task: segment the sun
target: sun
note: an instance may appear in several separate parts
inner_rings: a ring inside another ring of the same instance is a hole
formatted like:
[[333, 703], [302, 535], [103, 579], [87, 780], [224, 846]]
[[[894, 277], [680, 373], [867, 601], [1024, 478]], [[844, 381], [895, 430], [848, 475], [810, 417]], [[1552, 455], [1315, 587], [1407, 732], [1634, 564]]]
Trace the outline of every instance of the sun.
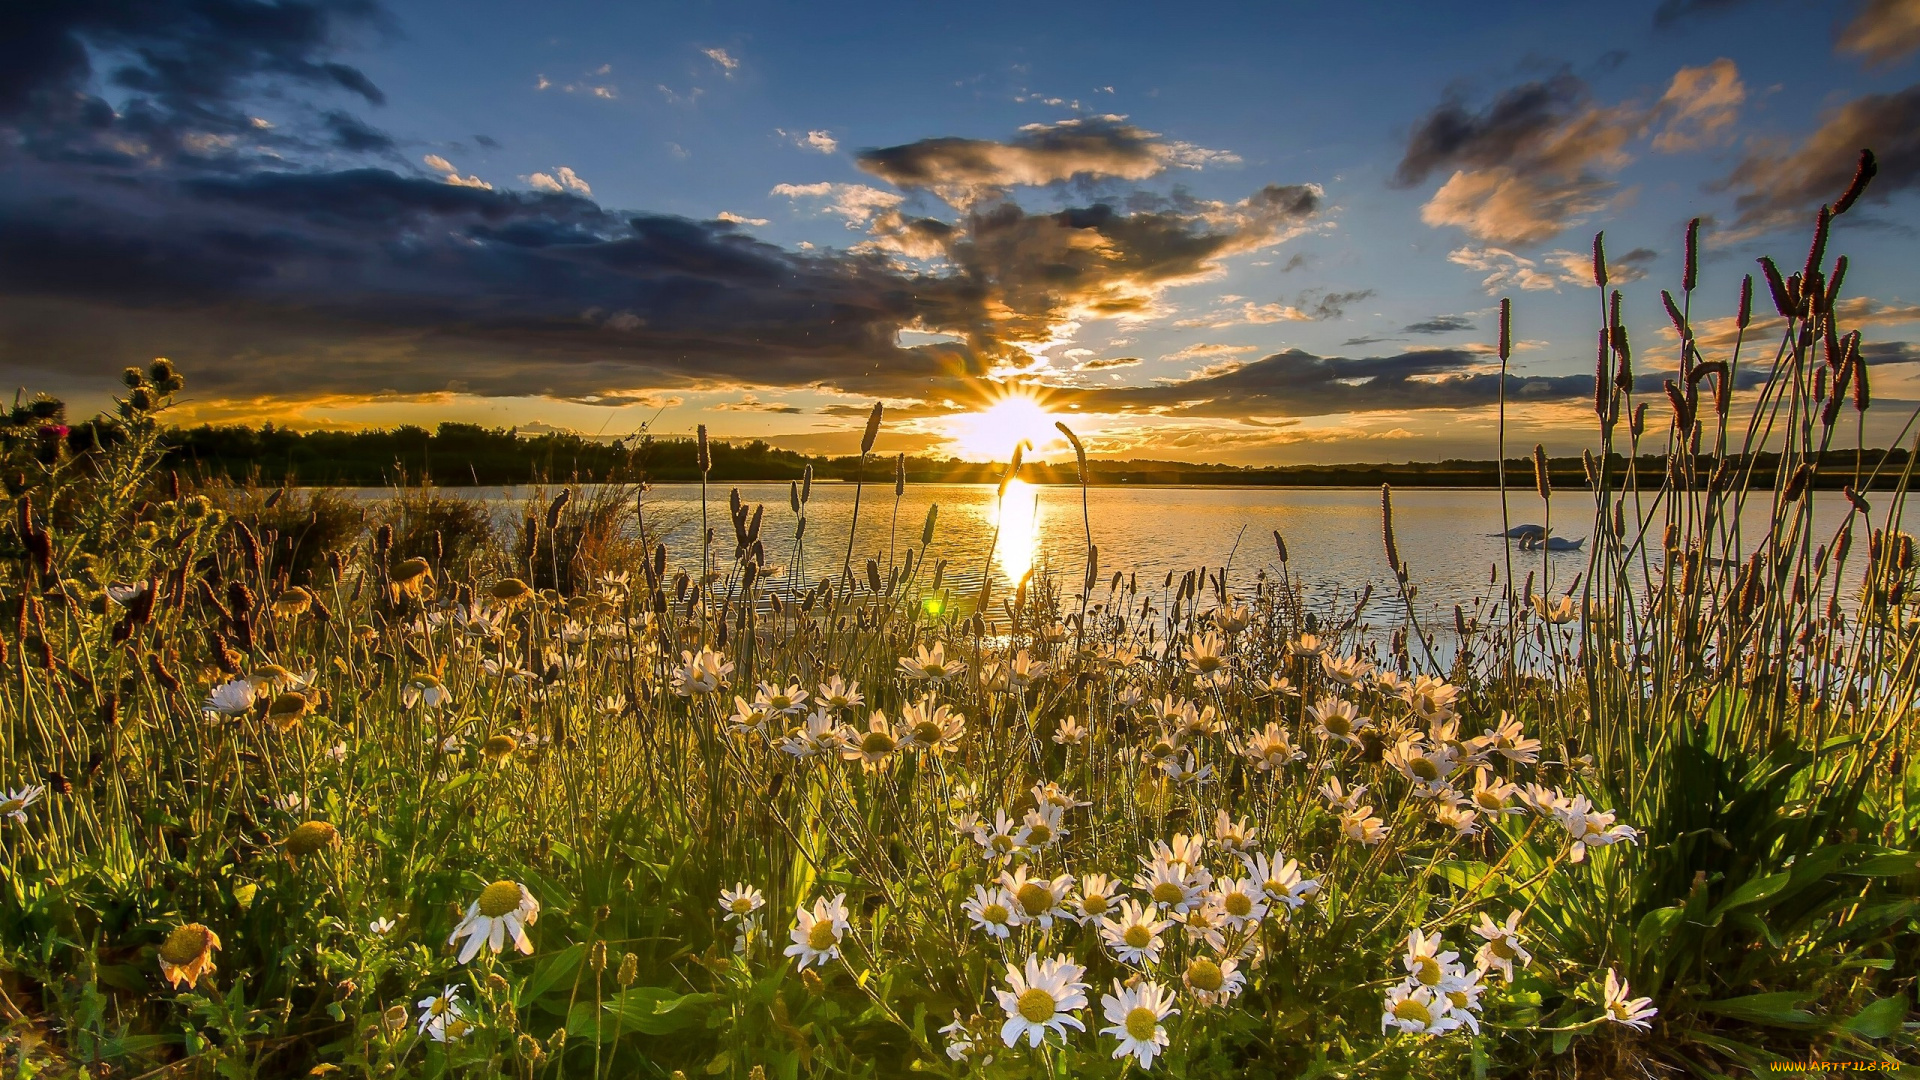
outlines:
[[1026, 442], [1028, 457], [1062, 445], [1065, 441], [1055, 426], [1056, 416], [1048, 411], [1038, 399], [1028, 394], [1016, 392], [1002, 396], [980, 410], [951, 418], [948, 422], [948, 436], [958, 455], [969, 460], [1004, 461], [1009, 459], [1016, 444]]

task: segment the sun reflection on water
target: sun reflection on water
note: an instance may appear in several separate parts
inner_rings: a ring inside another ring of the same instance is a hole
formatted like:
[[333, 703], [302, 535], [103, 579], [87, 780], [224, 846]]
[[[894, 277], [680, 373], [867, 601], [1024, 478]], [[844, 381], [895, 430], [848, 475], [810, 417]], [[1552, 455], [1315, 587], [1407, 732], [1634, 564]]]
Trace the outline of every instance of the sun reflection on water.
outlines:
[[1042, 516], [1036, 487], [1020, 479], [1015, 479], [1007, 484], [1004, 495], [990, 512], [992, 522], [998, 527], [998, 541], [994, 555], [997, 566], [1009, 582], [1016, 584], [1031, 570], [1037, 554]]

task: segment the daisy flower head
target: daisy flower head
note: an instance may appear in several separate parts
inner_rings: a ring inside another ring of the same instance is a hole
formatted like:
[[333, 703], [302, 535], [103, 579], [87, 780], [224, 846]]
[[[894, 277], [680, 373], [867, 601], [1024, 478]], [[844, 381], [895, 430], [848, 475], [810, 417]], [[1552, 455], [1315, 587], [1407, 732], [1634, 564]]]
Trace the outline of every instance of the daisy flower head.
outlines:
[[757, 913], [767, 904], [764, 895], [758, 888], [740, 881], [732, 889], [723, 889], [720, 894], [719, 908], [725, 921], [739, 923], [750, 922], [757, 918]]
[[1405, 981], [1390, 990], [1386, 999], [1381, 1031], [1421, 1035], [1435, 1035], [1447, 1032], [1461, 1026], [1462, 1020], [1455, 1015], [1447, 998], [1431, 987]]
[[761, 681], [758, 685], [755, 704], [769, 714], [784, 717], [797, 715], [804, 711], [810, 695], [795, 681], [790, 681], [785, 687]]
[[1270, 902], [1284, 905], [1291, 910], [1296, 910], [1321, 890], [1317, 879], [1303, 879], [1297, 860], [1287, 859], [1277, 853], [1270, 858], [1264, 852], [1241, 856], [1248, 876], [1258, 885]]
[[1465, 969], [1458, 961], [1458, 952], [1444, 949], [1445, 943], [1440, 933], [1426, 934], [1417, 929], [1409, 933], [1406, 950], [1402, 960], [1410, 981], [1443, 991], [1451, 988], [1465, 977]]
[[1189, 639], [1184, 650], [1187, 672], [1195, 677], [1202, 686], [1225, 682], [1230, 676], [1230, 668], [1225, 653], [1226, 641], [1220, 634], [1213, 632], [1195, 632]]
[[1035, 851], [1044, 849], [1066, 835], [1067, 831], [1062, 823], [1065, 808], [1053, 803], [1042, 803], [1035, 808], [1026, 812], [1016, 837], [1021, 848]]
[[1314, 725], [1314, 733], [1324, 741], [1342, 741], [1356, 747], [1360, 745], [1358, 733], [1370, 725], [1370, 719], [1362, 715], [1353, 703], [1337, 697], [1324, 696], [1316, 704], [1308, 706], [1307, 712]]
[[883, 711], [876, 708], [870, 713], [866, 730], [854, 729], [843, 735], [844, 748], [841, 753], [842, 760], [860, 762], [863, 770], [876, 771], [883, 767], [902, 742]]
[[1076, 715], [1067, 715], [1057, 723], [1051, 740], [1058, 745], [1079, 745], [1085, 741], [1089, 732]]
[[994, 991], [1008, 1017], [1000, 1032], [1004, 1044], [1012, 1048], [1024, 1036], [1031, 1048], [1038, 1048], [1050, 1034], [1059, 1034], [1064, 1040], [1066, 1027], [1084, 1031], [1084, 1024], [1073, 1014], [1087, 1007], [1085, 969], [1061, 954], [1043, 962], [1036, 956], [1029, 956], [1023, 969], [1009, 963], [1006, 976], [1007, 988]]
[[688, 651], [682, 651], [682, 663], [672, 669], [672, 689], [677, 696], [690, 697], [717, 692], [734, 669], [734, 665], [712, 649], [703, 647], [698, 654]]
[[1056, 917], [1064, 919], [1069, 917], [1064, 905], [1074, 883], [1072, 875], [1061, 875], [1051, 879], [1031, 875], [1028, 867], [1022, 866], [1012, 872], [1002, 872], [1000, 879], [1001, 887], [1015, 899], [1014, 917], [1019, 925], [1035, 923], [1045, 930], [1051, 928]]
[[1350, 791], [1344, 788], [1338, 776], [1330, 775], [1327, 781], [1318, 789], [1329, 810], [1336, 811], [1353, 811], [1361, 805], [1361, 800], [1368, 789], [1368, 785], [1358, 785]]
[[1225, 933], [1230, 926], [1219, 906], [1217, 894], [1207, 893], [1202, 899], [1177, 918], [1189, 940], [1203, 943], [1217, 951], [1225, 950]]
[[1629, 826], [1615, 823], [1614, 811], [1596, 811], [1586, 796], [1576, 796], [1554, 811], [1553, 817], [1567, 832], [1573, 840], [1568, 862], [1579, 863], [1584, 860], [1589, 849], [1604, 847], [1620, 842], [1637, 843], [1638, 831]]
[[1212, 904], [1218, 911], [1220, 919], [1236, 931], [1260, 922], [1268, 912], [1267, 893], [1262, 884], [1251, 877], [1239, 878], [1222, 878], [1217, 880]]
[[1091, 805], [1090, 801], [1075, 798], [1072, 793], [1063, 788], [1055, 780], [1033, 785], [1031, 793], [1037, 805], [1051, 805], [1067, 810]]
[[503, 878], [487, 886], [469, 907], [464, 918], [448, 939], [449, 946], [467, 938], [457, 957], [457, 963], [467, 964], [485, 944], [493, 953], [503, 952], [507, 940], [522, 954], [531, 955], [535, 949], [524, 928], [537, 921], [540, 905], [523, 884]]
[[1221, 632], [1230, 635], [1244, 631], [1252, 623], [1253, 613], [1250, 605], [1237, 602], [1229, 596], [1222, 606], [1211, 613], [1211, 620]]
[[1163, 1023], [1169, 1015], [1177, 1014], [1172, 992], [1153, 981], [1142, 981], [1130, 987], [1115, 979], [1112, 993], [1101, 997], [1103, 1013], [1111, 1026], [1102, 1029], [1101, 1034], [1114, 1036], [1120, 1041], [1112, 1056], [1116, 1059], [1132, 1055], [1142, 1069], [1150, 1069], [1154, 1059], [1168, 1044], [1169, 1038]]
[[23, 787], [4, 791], [4, 797], [0, 799], [0, 818], [6, 818], [17, 824], [24, 824], [27, 819], [26, 810], [42, 798], [46, 789], [41, 785], [29, 785]]
[[905, 734], [901, 742], [902, 749], [917, 747], [939, 754], [949, 753], [958, 749], [966, 722], [965, 717], [946, 704], [936, 704], [931, 697], [925, 697], [920, 702], [906, 705], [899, 721]]
[[1006, 889], [997, 885], [992, 888], [976, 885], [974, 889], [974, 895], [963, 904], [963, 911], [973, 925], [992, 937], [1003, 940], [1009, 937], [1015, 924], [1016, 901]]
[[1259, 831], [1257, 827], [1250, 826], [1245, 816], [1235, 821], [1224, 808], [1216, 812], [1214, 827], [1214, 840], [1226, 852], [1241, 853], [1250, 850], [1258, 839]]
[[453, 702], [453, 695], [440, 679], [431, 674], [423, 673], [413, 676], [401, 690], [402, 707], [411, 709], [418, 704], [430, 709], [437, 709]]
[[1008, 661], [1006, 677], [1008, 687], [1017, 691], [1023, 690], [1034, 682], [1044, 678], [1049, 668], [1047, 663], [1033, 659], [1028, 650], [1023, 648], [1015, 656]]
[[1122, 899], [1115, 917], [1100, 921], [1101, 938], [1119, 961], [1125, 963], [1144, 966], [1160, 962], [1161, 933], [1173, 925], [1172, 921], [1157, 918], [1154, 905], [1143, 905], [1131, 897]]
[[850, 927], [844, 892], [829, 898], [816, 898], [811, 911], [803, 905], [796, 909], [796, 920], [791, 932], [792, 943], [784, 951], [784, 955], [796, 957], [797, 969], [804, 971], [809, 965], [822, 966], [841, 955], [840, 946]]
[[1476, 771], [1475, 784], [1470, 797], [1476, 811], [1491, 816], [1504, 816], [1520, 814], [1524, 809], [1515, 802], [1519, 787], [1494, 775], [1487, 768], [1483, 767]]
[[944, 643], [935, 641], [931, 646], [917, 645], [917, 656], [899, 658], [899, 668], [904, 676], [911, 679], [939, 682], [962, 674], [966, 666], [963, 662], [955, 660], [949, 661], [945, 655]]
[[1485, 912], [1480, 913], [1478, 922], [1472, 932], [1486, 940], [1475, 955], [1476, 966], [1484, 970], [1499, 970], [1508, 982], [1513, 981], [1515, 964], [1524, 969], [1531, 964], [1532, 955], [1523, 945], [1524, 938], [1518, 928], [1523, 913], [1517, 909], [1510, 912], [1503, 924], [1495, 921]]
[[982, 857], [989, 860], [1010, 858], [1021, 850], [1022, 846], [1016, 830], [1022, 827], [1008, 816], [1004, 809], [998, 809], [991, 829], [983, 823], [975, 830], [975, 838], [982, 848]]
[[819, 685], [815, 699], [816, 705], [832, 710], [840, 711], [849, 710], [865, 703], [857, 680], [851, 681], [845, 680], [840, 674], [833, 674], [826, 682]]
[[1302, 634], [1291, 643], [1290, 650], [1296, 657], [1307, 658], [1316, 658], [1325, 651], [1326, 644], [1314, 634]]
[[1439, 678], [1429, 675], [1420, 675], [1399, 695], [1415, 716], [1425, 721], [1430, 722], [1447, 719], [1454, 715], [1460, 689]]
[[1457, 767], [1458, 755], [1451, 747], [1429, 745], [1418, 735], [1409, 735], [1396, 742], [1386, 755], [1387, 763], [1414, 784], [1421, 792], [1430, 793], [1446, 784], [1448, 778]]
[[1230, 957], [1218, 960], [1201, 954], [1189, 962], [1182, 976], [1184, 984], [1200, 1004], [1209, 1006], [1223, 1004], [1239, 994], [1245, 986], [1245, 975], [1238, 970], [1238, 959]]
[[1602, 1005], [1605, 1020], [1643, 1031], [1651, 1030], [1650, 1018], [1659, 1011], [1651, 1005], [1651, 997], [1631, 998], [1629, 985], [1618, 977], [1611, 967], [1606, 973]]
[[231, 680], [213, 688], [202, 703], [202, 713], [211, 716], [236, 716], [250, 711], [262, 693], [251, 679], [242, 677]]
[[1293, 744], [1287, 731], [1278, 724], [1269, 722], [1263, 731], [1249, 736], [1239, 748], [1239, 753], [1261, 772], [1273, 772], [1292, 762], [1305, 759], [1305, 753]]
[[464, 987], [449, 984], [445, 986], [440, 994], [421, 999], [416, 1006], [422, 1010], [418, 1020], [418, 1033], [439, 1043], [465, 1034], [470, 1027], [465, 1018], [465, 1010], [460, 998]]
[[1541, 747], [1540, 740], [1526, 736], [1521, 721], [1503, 710], [1499, 724], [1486, 730], [1484, 737], [1493, 751], [1518, 764], [1536, 764]]
[[1330, 652], [1323, 652], [1320, 656], [1322, 670], [1329, 681], [1343, 687], [1352, 687], [1361, 683], [1371, 670], [1371, 664], [1357, 654], [1346, 657], [1339, 657]]
[[1386, 839], [1387, 829], [1384, 822], [1374, 815], [1373, 807], [1366, 805], [1341, 813], [1339, 817], [1340, 830], [1345, 838], [1360, 843], [1365, 846], [1374, 846]]
[[383, 937], [388, 935], [397, 925], [397, 921], [383, 916], [370, 922], [368, 928], [370, 932], [377, 936]]
[[1210, 880], [1203, 880], [1186, 864], [1156, 857], [1148, 863], [1146, 869], [1133, 880], [1134, 887], [1145, 893], [1154, 905], [1182, 914], [1200, 902], [1201, 893], [1210, 884]]
[[1455, 801], [1450, 799], [1437, 801], [1433, 804], [1433, 817], [1436, 824], [1453, 831], [1456, 838], [1464, 838], [1478, 835], [1481, 830], [1476, 812], [1461, 805]]
[[173, 929], [158, 951], [158, 961], [164, 978], [176, 989], [184, 983], [187, 989], [194, 989], [200, 976], [217, 970], [211, 954], [222, 947], [219, 936], [200, 923], [188, 923]]
[[803, 724], [780, 741], [779, 746], [782, 751], [804, 761], [837, 757], [845, 748], [842, 729], [827, 710], [821, 709], [809, 714]]
[[1115, 908], [1119, 884], [1105, 874], [1089, 873], [1082, 877], [1079, 889], [1071, 902], [1077, 917], [1083, 924], [1100, 920]]

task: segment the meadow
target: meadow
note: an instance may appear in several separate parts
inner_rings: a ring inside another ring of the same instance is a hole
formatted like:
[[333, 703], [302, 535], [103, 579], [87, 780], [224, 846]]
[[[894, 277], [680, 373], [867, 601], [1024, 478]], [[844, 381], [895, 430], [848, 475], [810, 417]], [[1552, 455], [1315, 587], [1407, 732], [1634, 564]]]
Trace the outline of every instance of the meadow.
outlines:
[[[806, 529], [812, 478], [794, 481], [786, 505], [748, 506], [716, 484], [701, 509], [705, 542], [669, 552], [642, 484], [551, 485], [509, 530], [448, 492], [413, 486], [350, 516], [323, 491], [254, 488], [164, 469], [161, 422], [185, 381], [165, 360], [128, 371], [116, 408], [77, 443], [56, 400], [20, 401], [7, 422], [0, 652], [0, 1071], [7, 1076], [1033, 1077], [1786, 1076], [1779, 1063], [1914, 1061], [1920, 944], [1920, 769], [1912, 758], [1920, 644], [1914, 539], [1895, 528], [1911, 476], [1861, 473], [1833, 492], [1835, 460], [1872, 402], [1860, 336], [1834, 319], [1846, 261], [1827, 262], [1826, 233], [1872, 174], [1869, 158], [1850, 192], [1822, 212], [1804, 269], [1744, 282], [1733, 353], [1705, 357], [1693, 343], [1697, 222], [1678, 294], [1664, 296], [1682, 346], [1647, 393], [1597, 239], [1596, 443], [1583, 486], [1554, 489], [1549, 468], [1508, 479], [1511, 518], [1591, 530], [1577, 575], [1516, 543], [1479, 601], [1424, 620], [1384, 488], [1378, 548], [1399, 588], [1331, 610], [1309, 604], [1278, 533], [1249, 589], [1208, 565], [1149, 579], [1102, 563], [1091, 518], [1081, 568], [1009, 581], [945, 562], [937, 508], [875, 553]], [[868, 453], [885, 418], [876, 405], [861, 458], [867, 513], [885, 515], [906, 481]], [[1837, 531], [1813, 532], [1816, 500], [1847, 503]], [[1777, 338], [1746, 337], [1757, 306], [1787, 321]], [[1658, 484], [1610, 462], [1666, 454]], [[1754, 504], [1772, 508], [1764, 531], [1741, 525]]]

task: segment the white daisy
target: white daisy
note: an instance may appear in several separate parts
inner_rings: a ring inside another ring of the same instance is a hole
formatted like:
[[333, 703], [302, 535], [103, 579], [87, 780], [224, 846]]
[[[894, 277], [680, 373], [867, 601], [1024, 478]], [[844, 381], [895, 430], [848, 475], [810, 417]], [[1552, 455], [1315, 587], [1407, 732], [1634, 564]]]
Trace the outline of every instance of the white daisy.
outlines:
[[1609, 969], [1606, 974], [1602, 1006], [1605, 1020], [1644, 1031], [1652, 1029], [1647, 1019], [1657, 1014], [1658, 1010], [1652, 1006], [1650, 997], [1630, 998], [1630, 986], [1618, 977], [1614, 970]]
[[1221, 878], [1216, 881], [1213, 905], [1218, 909], [1221, 920], [1237, 932], [1250, 924], [1258, 924], [1268, 911], [1265, 887], [1253, 877], [1239, 878]]
[[422, 999], [416, 1004], [422, 1011], [418, 1021], [418, 1032], [438, 1042], [444, 1042], [462, 1035], [470, 1029], [460, 997], [463, 987], [448, 984], [439, 995]]
[[1101, 1002], [1104, 1014], [1112, 1026], [1102, 1029], [1101, 1034], [1113, 1035], [1120, 1041], [1112, 1055], [1117, 1059], [1132, 1054], [1142, 1069], [1150, 1069], [1154, 1059], [1170, 1041], [1162, 1021], [1176, 1012], [1173, 993], [1151, 980], [1128, 987], [1115, 979], [1112, 994], [1102, 996]]
[[502, 952], [509, 939], [522, 954], [531, 955], [535, 949], [524, 928], [537, 921], [540, 905], [526, 888], [518, 882], [503, 879], [488, 885], [469, 907], [464, 918], [448, 939], [449, 946], [466, 937], [457, 959], [461, 965], [469, 962], [484, 944], [494, 953]]
[[1022, 866], [1013, 872], [1002, 872], [1000, 879], [1001, 887], [1015, 899], [1014, 917], [1017, 925], [1038, 924], [1042, 930], [1051, 930], [1055, 917], [1066, 919], [1068, 915], [1064, 908], [1065, 900], [1075, 881], [1071, 875], [1061, 875], [1050, 880], [1042, 876], [1030, 876], [1029, 867]]
[[797, 969], [803, 970], [810, 965], [822, 966], [841, 955], [840, 945], [850, 927], [848, 910], [845, 905], [845, 893], [829, 898], [817, 898], [811, 911], [803, 906], [796, 908], [796, 921], [791, 933], [792, 942], [783, 953], [796, 958]]
[[1174, 924], [1169, 920], [1156, 918], [1157, 910], [1153, 905], [1143, 905], [1130, 897], [1122, 899], [1116, 917], [1103, 920], [1099, 925], [1102, 939], [1120, 962], [1144, 966], [1158, 963], [1160, 958], [1161, 933]]
[[1080, 889], [1072, 902], [1078, 918], [1083, 924], [1099, 920], [1115, 908], [1115, 895], [1118, 889], [1118, 883], [1110, 879], [1108, 875], [1090, 873], [1082, 877]]
[[963, 911], [976, 927], [993, 937], [1004, 940], [1010, 936], [1014, 925], [1016, 902], [1011, 894], [1004, 888], [997, 886], [991, 889], [976, 885], [973, 896], [963, 904]]
[[1389, 990], [1382, 1019], [1382, 1030], [1421, 1035], [1440, 1034], [1461, 1026], [1463, 1020], [1454, 1014], [1449, 1001], [1435, 989], [1407, 980]]
[[1084, 1031], [1084, 1024], [1073, 1014], [1087, 1006], [1086, 985], [1082, 980], [1086, 970], [1062, 954], [1043, 963], [1035, 956], [1028, 957], [1024, 970], [1010, 963], [1007, 968], [1007, 989], [996, 989], [995, 994], [1008, 1017], [1001, 1031], [1002, 1041], [1009, 1047], [1016, 1045], [1023, 1035], [1031, 1047], [1037, 1049], [1050, 1033], [1059, 1033], [1064, 1040], [1066, 1027]]
[[26, 810], [43, 797], [46, 789], [40, 785], [29, 785], [24, 787], [5, 791], [5, 798], [0, 798], [0, 818], [6, 818], [23, 825], [27, 819]]
[[1202, 955], [1191, 960], [1183, 974], [1183, 982], [1199, 1004], [1212, 1006], [1224, 1003], [1240, 993], [1244, 987], [1245, 977], [1238, 969], [1238, 959], [1228, 957], [1217, 961], [1210, 957]]
[[377, 936], [385, 936], [391, 932], [397, 924], [395, 920], [380, 916], [368, 924], [370, 932]]
[[1472, 931], [1486, 940], [1477, 952], [1475, 958], [1476, 965], [1483, 970], [1500, 970], [1507, 981], [1513, 981], [1516, 962], [1521, 969], [1530, 966], [1532, 955], [1523, 945], [1524, 936], [1517, 929], [1523, 913], [1517, 909], [1510, 912], [1504, 923], [1497, 923], [1485, 912], [1480, 913], [1478, 925]]
[[688, 651], [682, 651], [683, 663], [672, 669], [672, 689], [676, 695], [685, 697], [716, 692], [735, 668], [732, 663], [724, 660], [720, 653], [703, 647], [698, 654]]
[[249, 678], [236, 678], [213, 688], [202, 703], [202, 713], [227, 716], [239, 715], [250, 711], [261, 694], [260, 688]]

